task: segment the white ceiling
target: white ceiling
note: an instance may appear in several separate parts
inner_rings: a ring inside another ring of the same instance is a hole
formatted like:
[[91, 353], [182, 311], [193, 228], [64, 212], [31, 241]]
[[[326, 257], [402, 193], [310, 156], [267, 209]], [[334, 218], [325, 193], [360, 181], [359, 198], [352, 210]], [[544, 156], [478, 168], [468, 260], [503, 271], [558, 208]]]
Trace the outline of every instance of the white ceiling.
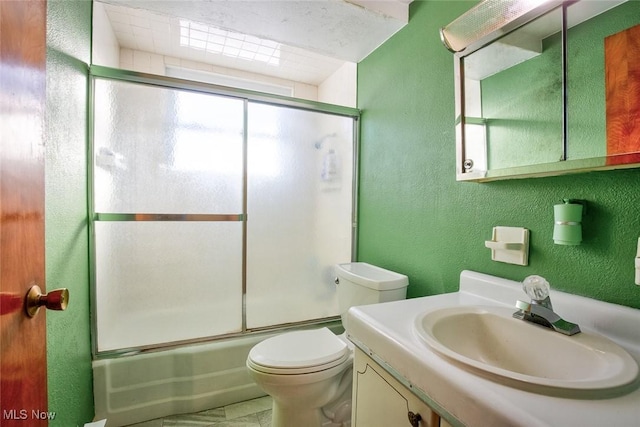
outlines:
[[113, 0], [97, 0], [103, 3], [112, 27], [121, 47], [253, 72], [318, 85], [346, 62], [359, 62], [401, 28], [408, 22], [408, 7], [411, 0], [353, 0], [349, 2], [341, 0]]

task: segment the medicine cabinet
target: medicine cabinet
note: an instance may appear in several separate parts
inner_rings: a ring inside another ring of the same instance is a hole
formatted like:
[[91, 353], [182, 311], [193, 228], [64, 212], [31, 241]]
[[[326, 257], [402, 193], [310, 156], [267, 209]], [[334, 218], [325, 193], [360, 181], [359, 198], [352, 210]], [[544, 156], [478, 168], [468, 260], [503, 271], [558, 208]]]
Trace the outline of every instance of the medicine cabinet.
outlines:
[[456, 175], [458, 181], [486, 181], [500, 179], [556, 175], [568, 173], [640, 166], [640, 1], [598, 0], [533, 2], [526, 0], [485, 0], [441, 30], [442, 42], [454, 53], [456, 92]]

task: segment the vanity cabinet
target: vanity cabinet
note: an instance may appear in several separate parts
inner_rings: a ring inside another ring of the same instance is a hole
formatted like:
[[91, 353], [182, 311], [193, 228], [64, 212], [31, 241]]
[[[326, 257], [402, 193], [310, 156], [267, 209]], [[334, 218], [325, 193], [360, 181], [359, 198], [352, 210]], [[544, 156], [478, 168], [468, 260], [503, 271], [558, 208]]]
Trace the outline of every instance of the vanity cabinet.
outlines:
[[356, 347], [354, 363], [354, 385], [352, 406], [352, 427], [398, 427], [407, 426], [432, 427], [449, 426], [440, 416], [366, 354]]

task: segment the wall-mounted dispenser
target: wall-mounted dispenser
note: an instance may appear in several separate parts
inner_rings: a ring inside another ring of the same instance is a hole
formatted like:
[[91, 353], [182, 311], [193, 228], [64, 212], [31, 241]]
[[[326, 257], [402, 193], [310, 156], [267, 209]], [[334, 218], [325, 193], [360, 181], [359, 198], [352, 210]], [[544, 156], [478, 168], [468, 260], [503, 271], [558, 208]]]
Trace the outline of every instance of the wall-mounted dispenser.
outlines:
[[640, 237], [638, 240], [637, 252], [635, 260], [635, 283], [636, 285], [640, 285]]
[[338, 178], [338, 158], [336, 153], [334, 149], [330, 149], [325, 155], [324, 153], [321, 173], [321, 177], [322, 181], [332, 181]]
[[554, 205], [554, 224], [553, 239], [555, 244], [564, 245], [579, 245], [582, 240], [582, 218], [586, 208], [586, 201], [574, 199], [563, 199], [563, 204]]

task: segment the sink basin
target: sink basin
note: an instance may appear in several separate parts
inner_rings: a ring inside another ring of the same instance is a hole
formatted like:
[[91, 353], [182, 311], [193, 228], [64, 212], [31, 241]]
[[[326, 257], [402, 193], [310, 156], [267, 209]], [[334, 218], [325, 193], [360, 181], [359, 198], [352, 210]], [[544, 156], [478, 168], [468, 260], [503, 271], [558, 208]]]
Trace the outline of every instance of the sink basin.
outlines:
[[588, 332], [582, 332], [573, 336], [566, 336], [543, 327], [511, 317], [516, 308], [485, 306], [457, 306], [430, 311], [417, 316], [415, 323], [415, 331], [422, 341], [439, 354], [478, 374], [500, 383], [538, 393], [578, 398], [604, 398], [628, 392], [637, 386], [638, 366], [635, 360], [621, 347], [603, 336]]

